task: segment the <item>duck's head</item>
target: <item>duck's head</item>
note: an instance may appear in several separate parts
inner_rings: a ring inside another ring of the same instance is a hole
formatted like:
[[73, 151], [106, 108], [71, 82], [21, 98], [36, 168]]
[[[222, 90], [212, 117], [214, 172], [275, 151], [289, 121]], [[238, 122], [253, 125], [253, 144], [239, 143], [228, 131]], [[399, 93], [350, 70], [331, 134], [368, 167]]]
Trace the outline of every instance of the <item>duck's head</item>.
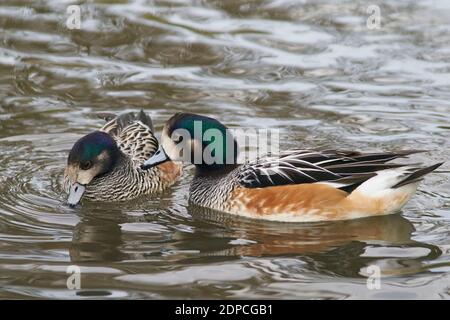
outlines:
[[65, 171], [65, 176], [70, 184], [70, 188], [68, 202], [69, 206], [74, 206], [79, 203], [86, 189], [86, 186], [90, 184], [94, 178], [98, 177], [107, 173], [112, 170], [118, 159], [120, 152], [114, 139], [107, 133], [99, 131], [95, 131], [83, 137], [76, 142], [69, 153], [67, 165]]
[[197, 168], [205, 170], [214, 170], [223, 168], [230, 165], [235, 166], [237, 157], [237, 144], [227, 127], [218, 121], [212, 118], [195, 114], [185, 113], [177, 113], [168, 120], [163, 129], [161, 137], [161, 143], [157, 152], [142, 165], [142, 169], [148, 169], [169, 160], [179, 161], [196, 165]]

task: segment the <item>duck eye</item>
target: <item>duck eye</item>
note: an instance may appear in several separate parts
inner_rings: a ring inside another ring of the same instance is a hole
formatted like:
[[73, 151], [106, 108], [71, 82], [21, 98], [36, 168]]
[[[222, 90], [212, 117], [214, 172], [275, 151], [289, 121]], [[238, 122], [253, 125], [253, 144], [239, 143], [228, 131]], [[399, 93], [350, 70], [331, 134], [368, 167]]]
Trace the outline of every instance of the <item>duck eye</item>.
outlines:
[[81, 163], [80, 164], [80, 168], [83, 170], [87, 170], [91, 168], [92, 166], [92, 162], [90, 161], [86, 161]]
[[175, 143], [179, 143], [183, 140], [183, 136], [181, 135], [177, 136], [176, 135], [173, 139], [173, 140]]

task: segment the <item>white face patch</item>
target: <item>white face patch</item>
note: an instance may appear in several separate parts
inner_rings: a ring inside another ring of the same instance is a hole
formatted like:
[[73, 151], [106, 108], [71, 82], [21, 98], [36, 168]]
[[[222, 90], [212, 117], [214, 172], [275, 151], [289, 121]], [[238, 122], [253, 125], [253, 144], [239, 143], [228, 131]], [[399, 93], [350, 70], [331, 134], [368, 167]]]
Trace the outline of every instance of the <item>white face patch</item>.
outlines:
[[98, 175], [102, 172], [101, 162], [102, 163], [108, 158], [108, 154], [106, 150], [97, 156], [97, 160], [91, 168], [87, 170], [83, 170], [77, 166], [71, 165], [70, 170], [71, 175], [70, 178], [72, 183], [78, 183], [82, 185], [87, 185]]
[[197, 141], [196, 139], [192, 139], [191, 135], [188, 130], [184, 129], [177, 129], [173, 131], [169, 138], [166, 127], [164, 127], [161, 138], [161, 144], [165, 152], [170, 159], [174, 161], [178, 161], [186, 163], [192, 163], [191, 157], [194, 150], [194, 164], [202, 162], [202, 147], [201, 142]]
[[94, 177], [91, 171], [92, 170], [82, 171], [84, 170], [79, 170], [77, 178], [77, 183], [78, 183], [82, 185], [86, 185], [90, 183]]
[[[164, 150], [167, 155], [171, 160], [187, 162], [187, 151], [185, 146], [190, 140], [190, 135], [188, 131], [184, 129], [178, 129], [173, 132], [169, 138], [168, 134], [167, 129], [165, 126], [162, 133], [161, 144]], [[178, 143], [174, 142], [176, 141], [181, 141]]]

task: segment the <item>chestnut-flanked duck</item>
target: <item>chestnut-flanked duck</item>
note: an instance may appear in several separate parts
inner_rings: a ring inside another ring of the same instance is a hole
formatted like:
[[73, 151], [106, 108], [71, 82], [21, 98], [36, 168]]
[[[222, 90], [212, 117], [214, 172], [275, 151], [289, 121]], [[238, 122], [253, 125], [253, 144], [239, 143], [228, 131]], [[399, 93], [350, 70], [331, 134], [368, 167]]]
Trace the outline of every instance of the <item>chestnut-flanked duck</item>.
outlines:
[[[371, 153], [341, 150], [313, 150], [293, 149], [240, 164], [236, 160], [236, 142], [232, 136], [233, 143], [215, 144], [215, 160], [212, 164], [210, 160], [205, 158], [212, 142], [195, 133], [196, 121], [202, 131], [213, 129], [224, 134], [224, 139], [230, 136], [226, 126], [215, 119], [197, 114], [179, 113], [169, 119], [164, 127], [159, 148], [143, 165], [143, 169], [151, 169], [170, 160], [190, 162], [196, 166], [195, 175], [190, 187], [190, 200], [193, 204], [245, 217], [288, 222], [301, 222], [343, 220], [392, 214], [398, 212], [413, 195], [424, 176], [439, 167], [442, 163], [426, 166], [407, 165], [389, 162], [394, 159], [404, 157], [420, 151], [406, 151]], [[181, 158], [179, 142], [191, 148], [186, 158], [186, 152]], [[234, 163], [229, 161], [229, 153], [233, 153]], [[190, 133], [187, 138], [176, 132]]]

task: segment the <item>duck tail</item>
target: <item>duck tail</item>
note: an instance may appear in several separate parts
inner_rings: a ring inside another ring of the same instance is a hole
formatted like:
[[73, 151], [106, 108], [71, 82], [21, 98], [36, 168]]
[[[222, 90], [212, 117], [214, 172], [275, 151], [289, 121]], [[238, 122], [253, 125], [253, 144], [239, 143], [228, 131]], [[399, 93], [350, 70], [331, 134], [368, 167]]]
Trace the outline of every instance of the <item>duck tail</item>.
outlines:
[[404, 166], [396, 168], [378, 171], [375, 176], [369, 179], [363, 183], [357, 188], [354, 190], [367, 196], [375, 196], [407, 186], [413, 186], [414, 192], [417, 187], [418, 183], [422, 180], [425, 175], [433, 171], [442, 165], [444, 163], [438, 163], [431, 166], [423, 168], [420, 168], [412, 166]]
[[412, 169], [416, 171], [413, 171], [402, 180], [393, 186], [391, 187], [394, 189], [413, 183], [421, 181], [426, 174], [430, 173], [444, 164], [444, 162], [441, 162], [428, 167], [422, 168], [418, 168]]
[[135, 122], [139, 121], [146, 125], [153, 133], [154, 129], [153, 124], [150, 116], [146, 114], [142, 109], [139, 113], [130, 112], [122, 114], [118, 116], [110, 113], [100, 113], [98, 116], [108, 121], [102, 128], [101, 130], [113, 136], [118, 136], [123, 129]]
[[420, 168], [412, 166], [405, 166], [396, 168], [377, 171], [375, 176], [369, 179], [363, 183], [347, 196], [346, 201], [348, 201], [358, 208], [363, 211], [369, 211], [376, 215], [382, 215], [394, 213], [399, 211], [415, 193], [420, 182], [424, 176], [441, 166], [444, 163], [439, 163], [428, 167]]
[[141, 109], [137, 116], [137, 119], [148, 126], [153, 133], [154, 131], [154, 129], [152, 121], [149, 115], [147, 114]]

